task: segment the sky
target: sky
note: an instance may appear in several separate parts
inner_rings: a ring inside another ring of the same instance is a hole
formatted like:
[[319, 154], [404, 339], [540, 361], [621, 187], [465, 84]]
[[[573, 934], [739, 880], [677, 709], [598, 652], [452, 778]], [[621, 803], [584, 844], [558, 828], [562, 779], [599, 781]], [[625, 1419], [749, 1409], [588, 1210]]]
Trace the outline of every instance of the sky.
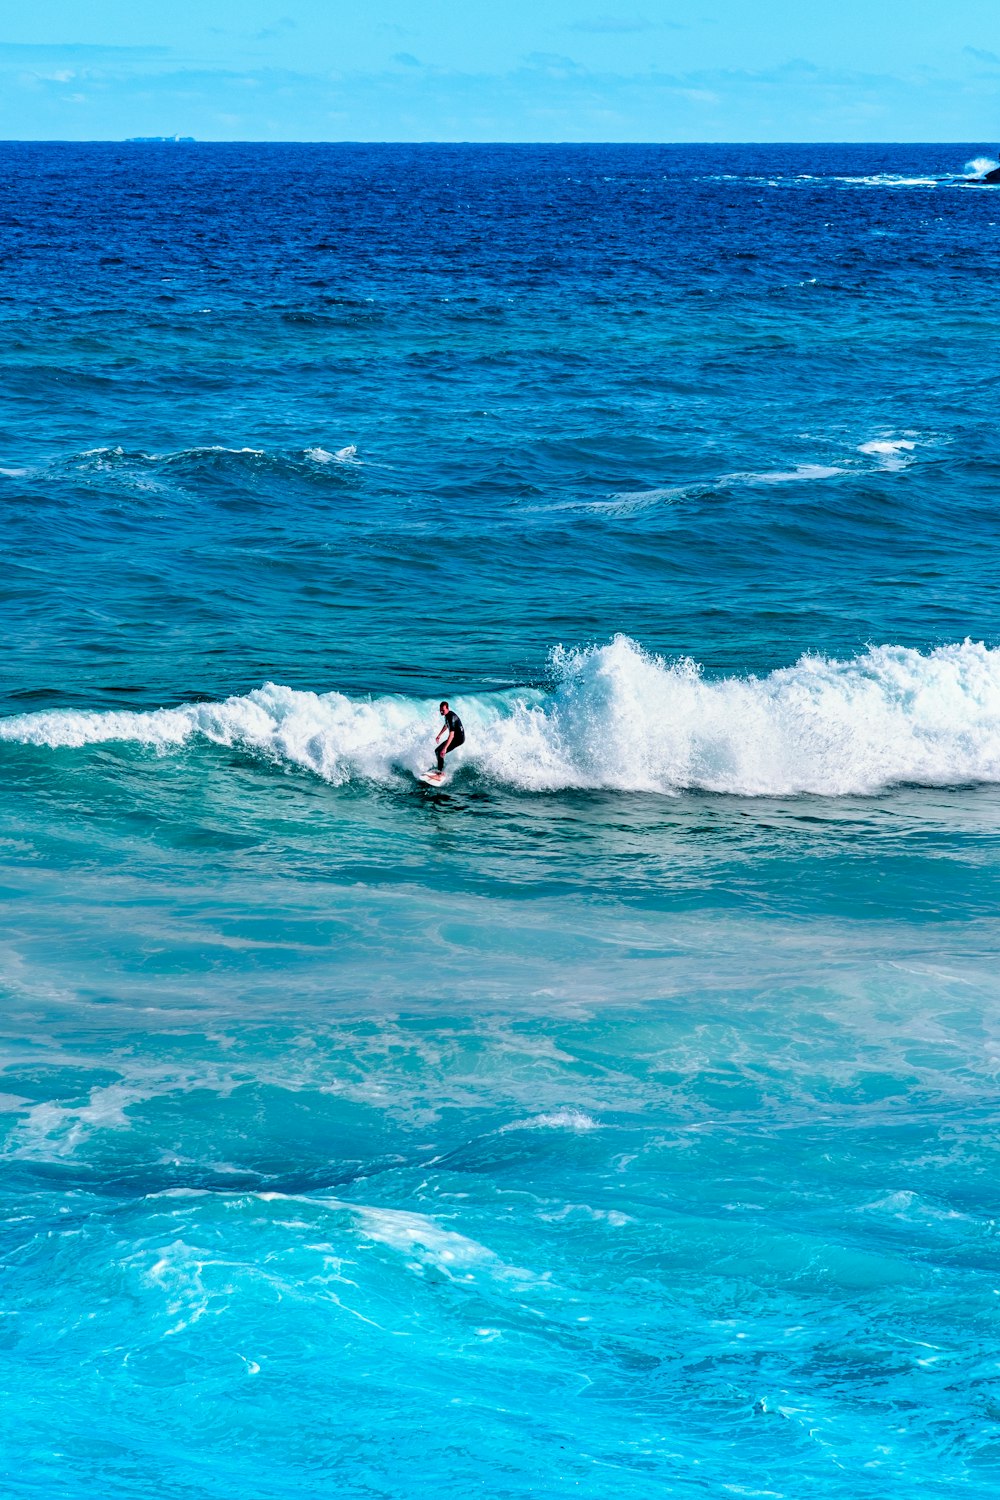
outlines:
[[0, 138], [91, 140], [178, 134], [205, 140], [576, 141], [956, 141], [995, 150], [1000, 133], [1000, 4], [987, 0], [839, 0], [817, 5], [798, 0], [512, 0], [464, 0], [168, 0], [160, 5], [126, 0], [38, 0], [0, 18]]

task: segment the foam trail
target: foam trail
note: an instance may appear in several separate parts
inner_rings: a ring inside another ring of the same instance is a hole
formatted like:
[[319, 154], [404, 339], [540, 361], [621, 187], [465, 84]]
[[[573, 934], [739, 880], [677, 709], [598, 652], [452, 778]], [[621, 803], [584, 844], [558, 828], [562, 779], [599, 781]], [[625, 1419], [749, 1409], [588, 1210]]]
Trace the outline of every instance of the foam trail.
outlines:
[[773, 485], [834, 477], [845, 472], [842, 467], [816, 464], [800, 464], [793, 470], [784, 470], [726, 476], [722, 483], [741, 481], [749, 485]]
[[[468, 743], [454, 758], [490, 781], [531, 791], [596, 788], [673, 793], [689, 788], [741, 795], [868, 794], [899, 782], [932, 785], [1000, 782], [1000, 651], [969, 641], [924, 652], [888, 644], [844, 662], [811, 655], [767, 675], [707, 679], [692, 661], [667, 662], [620, 635], [605, 646], [552, 654], [555, 687], [546, 693], [528, 688], [478, 696], [455, 696], [467, 726]], [[356, 700], [336, 692], [317, 694], [269, 684], [241, 698], [149, 712], [44, 712], [0, 720], [0, 741], [63, 748], [121, 740], [168, 752], [194, 738], [247, 748], [263, 756], [302, 767], [336, 784], [362, 779], [384, 782], [428, 764], [437, 720], [435, 702], [396, 697]]]
[[725, 474], [714, 480], [684, 485], [643, 490], [614, 492], [609, 500], [584, 502], [574, 501], [539, 507], [546, 511], [566, 509], [602, 513], [610, 515], [625, 515], [691, 496], [696, 496], [734, 486], [754, 487], [819, 480], [835, 477], [847, 472], [843, 467], [815, 464], [800, 464], [795, 469], [754, 472], [738, 472]]
[[876, 173], [859, 176], [835, 176], [832, 181], [851, 186], [896, 187], [937, 186], [939, 182], [948, 180], [939, 176], [908, 176], [891, 173]]

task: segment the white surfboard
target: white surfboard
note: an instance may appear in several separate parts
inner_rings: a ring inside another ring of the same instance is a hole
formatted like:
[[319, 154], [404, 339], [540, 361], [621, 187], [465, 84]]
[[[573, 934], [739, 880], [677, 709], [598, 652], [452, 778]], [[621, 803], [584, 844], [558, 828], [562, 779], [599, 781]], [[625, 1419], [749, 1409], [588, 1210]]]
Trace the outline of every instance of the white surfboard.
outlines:
[[444, 784], [445, 780], [444, 773], [440, 773], [435, 770], [420, 772], [416, 773], [417, 779], [428, 785], [438, 787]]

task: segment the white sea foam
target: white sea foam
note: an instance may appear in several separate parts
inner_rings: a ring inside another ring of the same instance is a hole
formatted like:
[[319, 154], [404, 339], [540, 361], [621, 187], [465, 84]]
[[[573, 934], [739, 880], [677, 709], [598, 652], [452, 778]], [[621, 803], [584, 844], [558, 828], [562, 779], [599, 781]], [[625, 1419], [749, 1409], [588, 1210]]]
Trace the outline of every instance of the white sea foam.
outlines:
[[[254, 1195], [259, 1202], [292, 1202], [339, 1215], [346, 1214], [363, 1236], [407, 1257], [408, 1269], [415, 1270], [430, 1266], [450, 1277], [467, 1281], [473, 1280], [475, 1271], [484, 1269], [499, 1275], [515, 1275], [522, 1279], [529, 1279], [530, 1273], [505, 1263], [485, 1245], [443, 1225], [434, 1218], [416, 1211], [349, 1202], [333, 1197], [310, 1197], [266, 1191]], [[327, 1245], [312, 1248], [329, 1249]]]
[[801, 173], [788, 177], [770, 177], [755, 175], [740, 177], [731, 174], [706, 177], [704, 181], [741, 181], [753, 186], [784, 187], [793, 187], [803, 183], [831, 183], [851, 186], [878, 187], [936, 186], [940, 182], [949, 180], [947, 176], [929, 175], [908, 175], [900, 173], [879, 172], [859, 175], [826, 175]]
[[591, 1116], [577, 1109], [564, 1109], [511, 1122], [501, 1127], [498, 1133], [502, 1134], [514, 1131], [533, 1130], [568, 1130], [576, 1132], [585, 1132], [600, 1129], [599, 1124]]
[[351, 444], [332, 452], [321, 447], [315, 447], [305, 450], [304, 456], [314, 462], [323, 465], [333, 463], [354, 465], [361, 466], [362, 460], [358, 457], [356, 445]]
[[[809, 655], [767, 675], [708, 679], [692, 661], [666, 662], [621, 635], [605, 646], [553, 653], [554, 688], [456, 697], [469, 738], [453, 759], [491, 781], [532, 791], [598, 788], [669, 793], [692, 788], [739, 795], [864, 794], [898, 783], [937, 785], [1000, 782], [1000, 651], [968, 641], [925, 652], [884, 644], [846, 662]], [[358, 779], [385, 782], [428, 765], [437, 720], [435, 701], [393, 697], [358, 700], [336, 692], [319, 694], [269, 684], [243, 697], [148, 712], [49, 711], [0, 720], [0, 741], [55, 747], [76, 747], [112, 741], [132, 742], [166, 753], [192, 739], [241, 746], [267, 758], [301, 767], [336, 784]]]
[[[690, 486], [673, 486], [634, 491], [625, 491], [615, 492], [609, 501], [591, 502], [590, 508], [600, 508], [607, 509], [617, 505], [631, 505], [637, 508], [653, 505], [680, 497], [689, 492]], [[580, 508], [574, 504], [568, 508]]]
[[876, 458], [879, 462], [879, 467], [888, 470], [897, 470], [906, 467], [910, 461], [906, 456], [915, 450], [916, 446], [914, 441], [906, 439], [890, 439], [884, 438], [866, 442], [860, 445], [857, 451], [862, 454]]
[[389, 1208], [358, 1205], [352, 1209], [363, 1231], [371, 1238], [393, 1249], [404, 1251], [422, 1261], [449, 1272], [496, 1261], [496, 1256], [483, 1245], [457, 1232], [444, 1228], [432, 1218], [416, 1212]]
[[966, 162], [964, 169], [964, 174], [969, 177], [976, 178], [981, 177], [1000, 166], [1000, 162], [992, 158], [986, 157], [978, 157]]
[[924, 186], [937, 186], [940, 181], [949, 179], [932, 176], [907, 176], [902, 174], [884, 173], [877, 173], [859, 176], [836, 176], [832, 180], [849, 186], [901, 187]]
[[93, 1088], [85, 1104], [65, 1105], [55, 1101], [44, 1101], [31, 1106], [13, 1134], [11, 1142], [17, 1155], [32, 1157], [47, 1157], [72, 1155], [77, 1146], [96, 1129], [125, 1129], [130, 1124], [125, 1109], [149, 1097], [148, 1093], [122, 1082]]

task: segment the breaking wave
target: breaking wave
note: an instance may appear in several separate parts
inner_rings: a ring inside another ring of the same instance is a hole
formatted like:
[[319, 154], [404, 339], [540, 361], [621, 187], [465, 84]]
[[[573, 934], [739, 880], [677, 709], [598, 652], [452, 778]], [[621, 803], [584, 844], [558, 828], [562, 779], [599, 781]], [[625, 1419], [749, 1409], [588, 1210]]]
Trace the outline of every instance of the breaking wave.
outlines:
[[[545, 691], [529, 688], [455, 697], [469, 736], [454, 758], [458, 771], [535, 793], [573, 788], [675, 793], [688, 788], [746, 796], [870, 794], [895, 784], [947, 785], [1000, 782], [1000, 651], [968, 641], [925, 652], [883, 644], [845, 662], [812, 654], [767, 675], [708, 678], [690, 659], [670, 662], [646, 652], [628, 637], [618, 636], [606, 645], [552, 653], [553, 686]], [[337, 785], [356, 780], [386, 782], [428, 766], [437, 725], [436, 701], [393, 696], [358, 700], [337, 692], [303, 692], [270, 683], [242, 697], [145, 712], [50, 711], [0, 720], [0, 741], [58, 748], [120, 741], [168, 753], [195, 739], [244, 748], [279, 763], [299, 766]]]

